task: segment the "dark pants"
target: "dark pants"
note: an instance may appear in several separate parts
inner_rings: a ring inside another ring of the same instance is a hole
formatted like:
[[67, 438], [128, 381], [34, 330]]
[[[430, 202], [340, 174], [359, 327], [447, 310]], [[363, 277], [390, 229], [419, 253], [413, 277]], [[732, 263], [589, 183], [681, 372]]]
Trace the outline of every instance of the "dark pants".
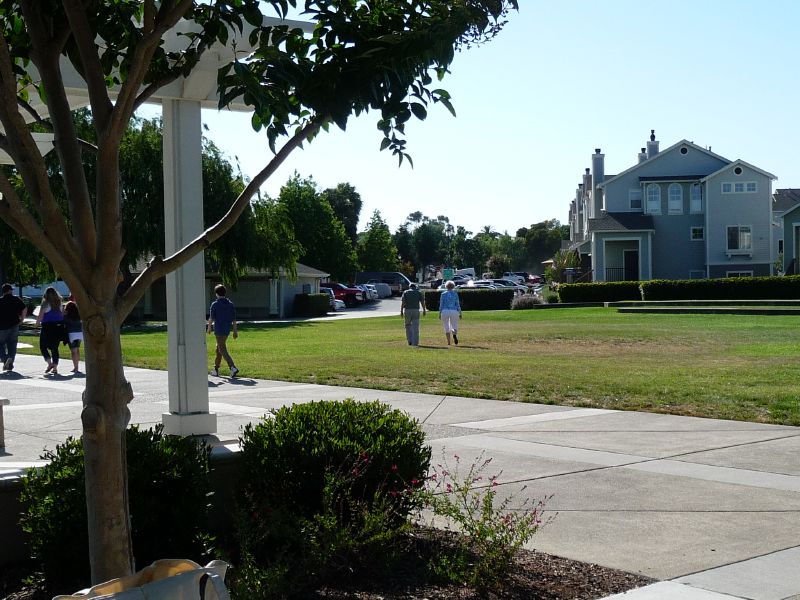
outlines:
[[52, 362], [53, 364], [57, 365], [59, 361], [59, 346], [62, 342], [64, 329], [63, 323], [57, 322], [52, 322], [48, 323], [42, 323], [42, 325], [39, 342], [39, 346], [41, 354], [48, 363]]
[[0, 363], [4, 363], [7, 359], [11, 359], [12, 364], [15, 358], [17, 349], [19, 326], [17, 324], [11, 328], [0, 330]]

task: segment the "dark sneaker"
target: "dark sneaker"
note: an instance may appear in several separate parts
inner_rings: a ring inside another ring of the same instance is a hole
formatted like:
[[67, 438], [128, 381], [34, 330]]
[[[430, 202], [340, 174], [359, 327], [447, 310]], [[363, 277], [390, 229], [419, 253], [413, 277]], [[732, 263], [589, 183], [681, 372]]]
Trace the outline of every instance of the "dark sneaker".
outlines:
[[231, 378], [235, 378], [237, 375], [239, 371], [239, 369], [235, 366], [231, 368]]
[[456, 346], [459, 343], [457, 335], [454, 331], [453, 336], [453, 340]]
[[13, 370], [13, 359], [9, 358], [5, 360], [4, 365], [4, 369], [5, 371], [9, 371]]

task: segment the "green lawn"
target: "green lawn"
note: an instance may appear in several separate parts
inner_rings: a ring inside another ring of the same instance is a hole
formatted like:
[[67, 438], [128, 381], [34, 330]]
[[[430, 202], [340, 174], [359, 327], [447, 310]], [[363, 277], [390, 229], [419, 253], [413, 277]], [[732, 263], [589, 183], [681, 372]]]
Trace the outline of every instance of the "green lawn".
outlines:
[[[563, 309], [523, 311], [467, 312], [461, 324], [460, 346], [448, 349], [435, 312], [423, 319], [420, 349], [406, 346], [401, 318], [377, 318], [241, 327], [239, 339], [228, 344], [243, 375], [257, 378], [579, 406], [637, 410], [796, 425], [800, 425], [800, 347], [797, 317], [787, 316], [619, 314], [612, 309]], [[126, 365], [166, 369], [166, 332], [129, 332], [122, 337]], [[209, 365], [214, 345], [209, 336]]]

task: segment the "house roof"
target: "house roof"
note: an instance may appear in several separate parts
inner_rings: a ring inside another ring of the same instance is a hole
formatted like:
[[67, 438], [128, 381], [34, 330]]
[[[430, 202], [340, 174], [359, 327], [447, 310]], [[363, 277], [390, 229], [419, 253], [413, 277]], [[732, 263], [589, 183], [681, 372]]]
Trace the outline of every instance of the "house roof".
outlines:
[[772, 198], [773, 202], [772, 207], [772, 212], [783, 213], [795, 207], [800, 201], [800, 188], [787, 188], [785, 189], [776, 189], [773, 194]]
[[605, 212], [601, 217], [597, 218], [589, 219], [588, 232], [610, 232], [633, 231], [653, 231], [655, 228], [653, 222], [652, 216], [635, 213], [623, 212], [611, 213]]
[[744, 166], [757, 172], [773, 180], [777, 180], [776, 176], [744, 161], [738, 158], [737, 160], [723, 167], [717, 171], [705, 176], [701, 181], [705, 181], [715, 176], [738, 166]]
[[654, 156], [634, 165], [626, 170], [610, 178], [606, 178], [599, 184], [599, 187], [604, 187], [610, 182], [624, 175], [626, 175], [645, 165], [650, 165], [672, 151], [684, 145], [691, 147], [696, 150], [703, 153], [730, 164], [730, 160], [714, 153], [707, 149], [697, 145], [684, 139], [666, 149], [661, 151]]

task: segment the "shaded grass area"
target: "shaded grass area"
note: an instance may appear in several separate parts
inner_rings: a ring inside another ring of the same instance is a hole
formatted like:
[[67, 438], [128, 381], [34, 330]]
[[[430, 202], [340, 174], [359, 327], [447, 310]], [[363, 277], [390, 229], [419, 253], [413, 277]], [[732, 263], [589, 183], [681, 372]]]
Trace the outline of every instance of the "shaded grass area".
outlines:
[[[396, 317], [241, 326], [239, 340], [229, 340], [229, 348], [244, 377], [577, 406], [646, 411], [717, 418], [800, 425], [800, 340], [797, 317], [748, 315], [683, 315], [621, 314], [610, 308], [467, 312], [461, 324], [458, 347], [447, 347], [436, 312], [422, 319], [421, 348], [410, 348], [405, 342], [401, 318]], [[142, 330], [123, 333], [124, 360], [127, 365], [165, 370], [167, 339], [165, 331]], [[208, 337], [209, 366], [213, 359], [213, 338]]]

